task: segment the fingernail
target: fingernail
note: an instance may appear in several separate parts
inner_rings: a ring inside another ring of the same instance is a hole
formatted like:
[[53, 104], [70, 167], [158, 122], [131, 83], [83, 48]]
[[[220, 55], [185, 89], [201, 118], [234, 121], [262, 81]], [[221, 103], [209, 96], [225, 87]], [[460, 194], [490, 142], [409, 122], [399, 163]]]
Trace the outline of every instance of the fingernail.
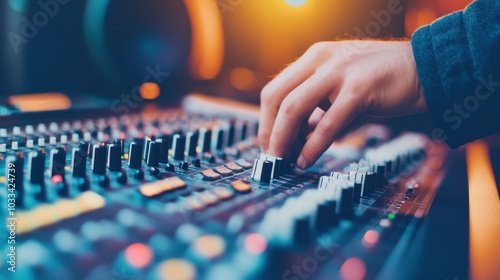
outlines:
[[307, 163], [305, 158], [304, 158], [301, 153], [297, 161], [297, 165], [299, 168], [304, 169], [307, 167]]

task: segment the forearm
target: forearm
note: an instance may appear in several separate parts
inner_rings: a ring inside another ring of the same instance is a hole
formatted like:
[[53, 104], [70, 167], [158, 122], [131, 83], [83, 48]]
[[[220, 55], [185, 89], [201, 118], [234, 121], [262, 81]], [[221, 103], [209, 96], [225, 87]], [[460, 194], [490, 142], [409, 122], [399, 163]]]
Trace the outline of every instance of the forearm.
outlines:
[[500, 112], [497, 108], [500, 103], [500, 59], [498, 51], [500, 47], [500, 2], [493, 0], [477, 0], [463, 12], [454, 13], [418, 30], [413, 36], [412, 43], [419, 77], [428, 107], [438, 128], [433, 135], [437, 139], [446, 141], [451, 147], [457, 147], [465, 143], [493, 133], [498, 132], [498, 126], [488, 124], [493, 120], [500, 118]]

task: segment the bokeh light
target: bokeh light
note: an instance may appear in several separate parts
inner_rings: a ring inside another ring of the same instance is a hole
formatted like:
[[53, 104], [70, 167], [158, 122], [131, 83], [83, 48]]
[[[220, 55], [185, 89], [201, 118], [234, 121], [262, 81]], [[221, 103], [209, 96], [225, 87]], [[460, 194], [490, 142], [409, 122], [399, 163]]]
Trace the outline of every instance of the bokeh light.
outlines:
[[125, 257], [128, 263], [132, 266], [137, 268], [141, 268], [145, 267], [150, 264], [150, 263], [152, 259], [152, 252], [150, 248], [146, 245], [140, 243], [136, 243], [127, 247], [125, 251]]
[[256, 77], [253, 71], [247, 68], [243, 67], [237, 67], [232, 70], [230, 74], [230, 80], [233, 87], [241, 91], [250, 91], [254, 89], [256, 85]]
[[366, 273], [366, 266], [364, 262], [360, 259], [356, 258], [348, 258], [343, 264], [340, 269], [340, 278], [346, 280], [359, 280], [363, 279]]
[[152, 100], [158, 98], [160, 94], [160, 88], [158, 84], [150, 82], [146, 82], [141, 85], [139, 91], [142, 98], [145, 99]]
[[255, 233], [248, 235], [245, 239], [245, 248], [251, 253], [256, 254], [260, 254], [264, 252], [266, 250], [267, 246], [267, 241], [262, 235]]

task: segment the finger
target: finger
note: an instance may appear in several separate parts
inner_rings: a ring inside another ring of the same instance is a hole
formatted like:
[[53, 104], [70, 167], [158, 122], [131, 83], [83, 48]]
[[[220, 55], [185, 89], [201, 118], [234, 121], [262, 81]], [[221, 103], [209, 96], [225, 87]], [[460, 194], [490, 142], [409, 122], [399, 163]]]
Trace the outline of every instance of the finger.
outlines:
[[309, 167], [311, 165], [327, 150], [339, 133], [357, 117], [361, 112], [360, 102], [355, 98], [350, 95], [341, 92], [330, 108], [325, 114], [312, 134], [304, 146], [297, 162], [297, 166], [304, 169]]
[[261, 109], [259, 117], [259, 127], [258, 136], [261, 147], [264, 151], [268, 151], [271, 133], [280, 105], [284, 99], [290, 92], [301, 84], [311, 76], [315, 71], [318, 59], [312, 52], [308, 51], [295, 62], [289, 66], [266, 86], [264, 88], [261, 93]]
[[309, 118], [308, 121], [309, 130], [312, 131], [314, 130], [321, 119], [324, 115], [325, 113], [326, 112], [318, 107], [313, 111], [313, 112]]
[[276, 156], [284, 156], [286, 152], [297, 137], [298, 131], [303, 120], [307, 119], [322, 100], [332, 93], [336, 81], [328, 76], [315, 74], [291, 92], [282, 102], [271, 133], [269, 148], [269, 153]]

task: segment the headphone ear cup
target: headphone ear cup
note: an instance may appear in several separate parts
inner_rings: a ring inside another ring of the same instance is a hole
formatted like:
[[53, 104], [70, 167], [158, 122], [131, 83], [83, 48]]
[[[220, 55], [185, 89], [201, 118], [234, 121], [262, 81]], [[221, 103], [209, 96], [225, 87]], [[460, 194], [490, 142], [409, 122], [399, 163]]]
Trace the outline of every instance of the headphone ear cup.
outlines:
[[189, 72], [194, 79], [199, 80], [209, 80], [215, 78], [219, 73], [223, 64], [224, 54], [224, 32], [219, 8], [216, 0], [195, 1], [191, 0], [184, 0], [190, 17], [192, 33], [192, 41], [189, 63]]
[[190, 79], [188, 69], [192, 40], [191, 23], [190, 16], [183, 1], [174, 1], [152, 0], [145, 1], [127, 0], [88, 0], [84, 14], [84, 23], [85, 39], [91, 54], [101, 73], [119, 88], [132, 88], [146, 82], [154, 82], [163, 87], [174, 82], [178, 83]]

